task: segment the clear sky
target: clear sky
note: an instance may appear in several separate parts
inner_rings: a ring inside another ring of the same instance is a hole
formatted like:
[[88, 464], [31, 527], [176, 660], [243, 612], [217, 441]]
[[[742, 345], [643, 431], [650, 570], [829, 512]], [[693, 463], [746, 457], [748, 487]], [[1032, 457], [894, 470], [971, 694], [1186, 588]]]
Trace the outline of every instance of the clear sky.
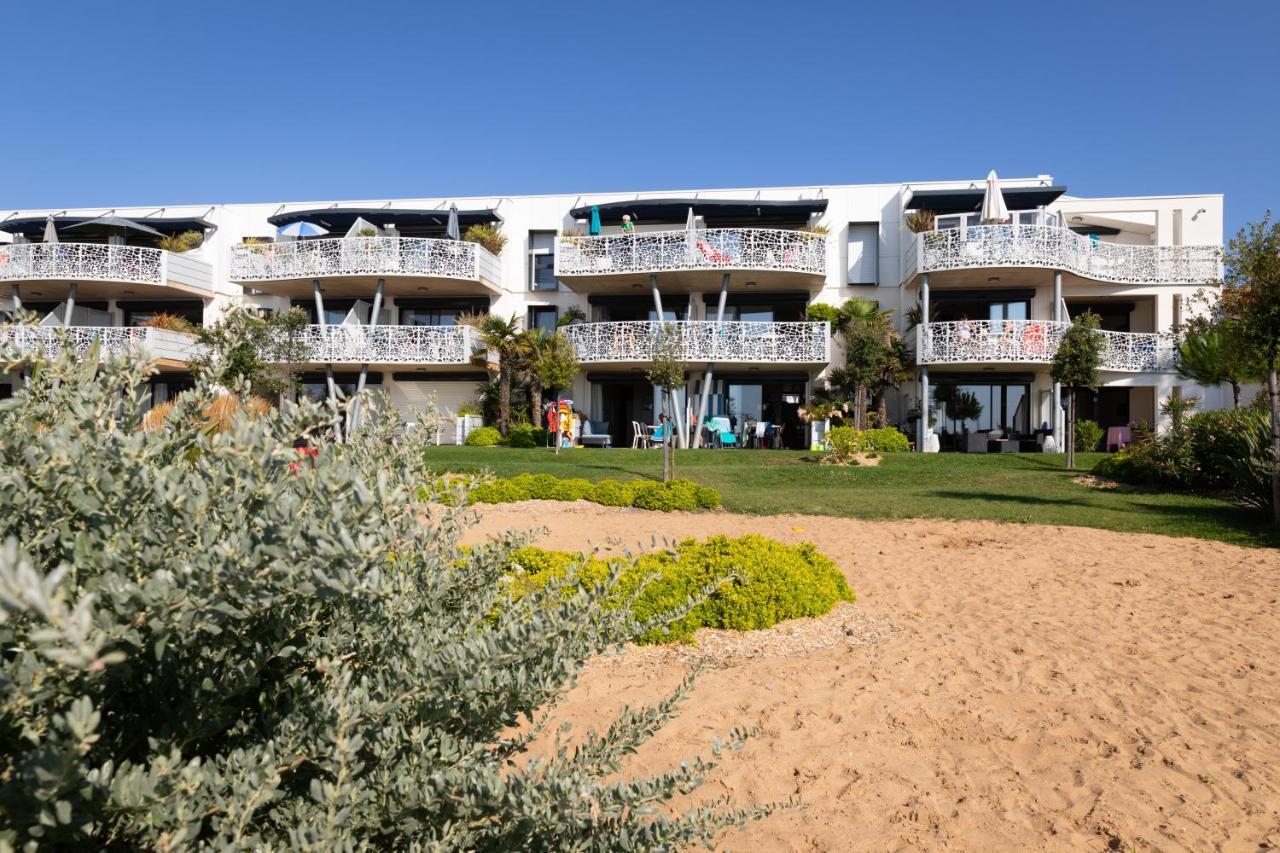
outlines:
[[21, 3], [4, 16], [1, 207], [55, 207], [543, 193], [980, 178], [991, 168], [1010, 178], [1049, 173], [1079, 195], [1225, 193], [1228, 231], [1280, 204], [1280, 2], [922, 2], [576, 2], [249, 2], [100, 2]]

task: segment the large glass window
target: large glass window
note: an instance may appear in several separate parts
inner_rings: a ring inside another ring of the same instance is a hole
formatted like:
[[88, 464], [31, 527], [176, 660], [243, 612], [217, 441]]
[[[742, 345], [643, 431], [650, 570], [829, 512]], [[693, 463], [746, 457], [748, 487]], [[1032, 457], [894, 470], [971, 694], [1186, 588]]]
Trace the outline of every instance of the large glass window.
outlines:
[[984, 432], [999, 428], [1009, 435], [1030, 433], [1030, 386], [1022, 383], [1002, 384], [939, 384], [936, 397], [941, 407], [941, 428], [944, 433]]
[[400, 325], [419, 326], [451, 326], [456, 325], [457, 316], [463, 312], [459, 309], [441, 308], [417, 308], [408, 307], [400, 309]]
[[527, 325], [529, 329], [537, 329], [552, 335], [557, 329], [558, 311], [555, 306], [534, 306], [529, 308]]
[[535, 291], [547, 290], [554, 291], [559, 287], [554, 273], [556, 233], [544, 231], [530, 231], [529, 236], [529, 288]]

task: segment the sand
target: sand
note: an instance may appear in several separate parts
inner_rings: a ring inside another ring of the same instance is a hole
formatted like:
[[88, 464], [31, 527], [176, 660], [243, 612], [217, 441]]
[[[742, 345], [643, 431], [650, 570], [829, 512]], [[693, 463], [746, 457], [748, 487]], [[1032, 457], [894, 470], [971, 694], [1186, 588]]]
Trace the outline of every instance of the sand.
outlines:
[[[881, 522], [794, 516], [761, 518], [725, 514], [665, 514], [578, 504], [531, 502], [485, 508], [473, 538], [512, 527], [547, 526], [541, 545], [577, 549], [602, 544], [612, 535], [625, 545], [651, 547], [652, 537], [759, 533], [790, 542], [811, 540], [840, 566], [858, 595], [857, 613], [829, 617], [854, 630], [846, 644], [827, 626], [814, 634], [836, 641], [779, 643], [787, 624], [745, 641], [745, 653], [722, 656], [702, 675], [679, 717], [626, 766], [631, 773], [668, 769], [736, 726], [757, 726], [760, 734], [739, 752], [729, 754], [692, 802], [728, 793], [741, 804], [798, 797], [801, 803], [724, 837], [722, 849], [741, 850], [1061, 849], [1258, 850], [1280, 845], [1280, 554], [1197, 540], [1063, 527], [934, 521]], [[677, 649], [647, 649], [591, 662], [560, 712], [578, 731], [605, 726], [620, 705], [656, 700], [677, 683], [692, 662]]]

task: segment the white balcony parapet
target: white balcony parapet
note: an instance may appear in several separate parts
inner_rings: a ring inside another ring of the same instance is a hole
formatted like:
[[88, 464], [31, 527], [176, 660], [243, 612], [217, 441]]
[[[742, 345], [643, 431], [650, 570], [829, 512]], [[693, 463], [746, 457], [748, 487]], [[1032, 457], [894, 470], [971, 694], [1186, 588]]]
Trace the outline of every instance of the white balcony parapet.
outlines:
[[309, 325], [303, 331], [300, 343], [306, 355], [299, 361], [338, 363], [417, 364], [464, 365], [470, 363], [478, 345], [473, 328], [463, 326], [331, 325], [327, 326]]
[[[1031, 320], [989, 320], [973, 321], [934, 322], [917, 327], [917, 364], [1047, 364], [1052, 362], [1063, 335], [1072, 324], [1066, 322]], [[1176, 345], [1170, 336], [1148, 333], [1133, 333], [1102, 331], [1103, 343], [1101, 370], [1136, 372], [1161, 372], [1175, 369]]]
[[188, 361], [197, 353], [198, 345], [193, 336], [167, 330], [142, 327], [118, 327], [13, 325], [0, 329], [0, 348], [12, 347], [25, 354], [38, 352], [52, 359], [60, 354], [65, 342], [79, 358], [86, 356], [95, 342], [100, 344], [99, 358], [106, 358], [137, 352], [153, 358], [175, 361]]
[[457, 279], [473, 281], [484, 279], [496, 285], [501, 281], [501, 266], [497, 258], [478, 244], [464, 241], [423, 238], [375, 237], [304, 240], [288, 242], [238, 245], [232, 247], [229, 279], [246, 282], [362, 275], [413, 276]]
[[615, 234], [596, 236], [563, 236], [559, 239], [555, 259], [555, 276], [563, 277], [704, 270], [762, 270], [819, 275], [826, 274], [826, 236], [811, 231], [750, 228], [713, 229], [640, 232], [633, 235]]
[[701, 363], [708, 361], [753, 363], [825, 363], [829, 361], [830, 327], [826, 322], [788, 322], [686, 321], [660, 323], [655, 321], [615, 321], [577, 324], [565, 327], [563, 331], [574, 347], [580, 361], [586, 363], [619, 362], [643, 362], [652, 360], [655, 339], [663, 325], [674, 329], [679, 341], [679, 359]]
[[1101, 242], [1076, 234], [1067, 228], [1041, 225], [987, 225], [922, 232], [913, 236], [911, 255], [904, 265], [905, 279], [915, 274], [972, 268], [1025, 267], [1056, 269], [1101, 282], [1148, 285], [1171, 284], [1203, 284], [1221, 278], [1221, 250], [1212, 245], [1146, 246]]
[[140, 246], [76, 243], [26, 243], [22, 244], [0, 244], [0, 281], [27, 281], [34, 280], [115, 282], [162, 286], [175, 283], [201, 290], [212, 291], [212, 268], [207, 262], [191, 256]]

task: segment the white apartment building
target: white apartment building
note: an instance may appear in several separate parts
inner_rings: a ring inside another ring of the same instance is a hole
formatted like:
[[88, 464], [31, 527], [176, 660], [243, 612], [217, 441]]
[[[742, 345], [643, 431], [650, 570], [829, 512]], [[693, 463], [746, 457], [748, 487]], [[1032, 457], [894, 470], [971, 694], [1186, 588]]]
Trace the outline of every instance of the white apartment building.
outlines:
[[[620, 447], [631, 443], [633, 423], [653, 423], [656, 394], [644, 378], [658, 317], [677, 324], [688, 375], [680, 415], [692, 420], [706, 384], [707, 417], [727, 416], [736, 432], [763, 421], [782, 426], [780, 445], [807, 448], [811, 434], [797, 411], [843, 356], [825, 324], [806, 322], [807, 305], [865, 296], [891, 312], [914, 347], [918, 370], [890, 399], [890, 418], [916, 439], [921, 426], [907, 417], [924, 394], [937, 407], [934, 426], [944, 449], [964, 449], [963, 434], [999, 428], [1027, 448], [1062, 424], [1048, 367], [1068, 318], [1089, 309], [1100, 315], [1107, 339], [1102, 388], [1081, 399], [1080, 415], [1110, 426], [1139, 421], [1160, 425], [1160, 402], [1173, 394], [1200, 394], [1209, 408], [1229, 404], [1223, 389], [1192, 387], [1173, 372], [1173, 336], [1195, 293], [1219, 279], [1223, 224], [1222, 195], [1179, 195], [1137, 198], [1077, 198], [1049, 175], [999, 181], [1011, 221], [1000, 225], [978, 224], [985, 184], [981, 179], [940, 182], [471, 198], [437, 198], [0, 212], [0, 309], [22, 307], [45, 317], [42, 327], [12, 332], [23, 346], [55, 347], [57, 326], [67, 326], [74, 345], [146, 349], [159, 363], [154, 399], [164, 399], [189, 381], [184, 367], [195, 346], [181, 334], [137, 327], [158, 310], [209, 323], [236, 302], [277, 311], [297, 304], [312, 316], [302, 380], [312, 393], [325, 394], [325, 370], [349, 394], [363, 377], [399, 406], [434, 399], [444, 414], [475, 398], [490, 369], [470, 330], [453, 322], [459, 315], [487, 310], [550, 330], [573, 307], [586, 318], [564, 328], [583, 364], [573, 403]], [[500, 255], [445, 235], [452, 206], [463, 231], [471, 224], [493, 224], [508, 240]], [[162, 236], [191, 230], [206, 235], [200, 248], [180, 254], [157, 248]], [[980, 411], [955, 420], [945, 404], [961, 391], [978, 399]], [[932, 211], [932, 228], [915, 234], [906, 224], [914, 211]], [[305, 222], [328, 233], [291, 239], [278, 230]], [[50, 221], [58, 242], [44, 242]], [[591, 235], [593, 207], [601, 228]]]

